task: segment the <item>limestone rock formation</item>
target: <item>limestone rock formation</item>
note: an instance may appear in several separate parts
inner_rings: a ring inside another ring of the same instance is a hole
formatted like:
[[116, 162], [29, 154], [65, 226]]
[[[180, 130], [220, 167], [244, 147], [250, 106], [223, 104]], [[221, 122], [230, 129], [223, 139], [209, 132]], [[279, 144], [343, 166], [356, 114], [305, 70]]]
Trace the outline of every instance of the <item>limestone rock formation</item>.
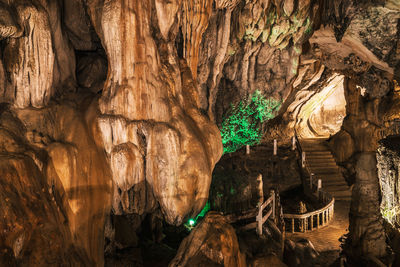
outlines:
[[[195, 215], [201, 210], [207, 200], [213, 167], [222, 153], [219, 130], [198, 110], [196, 91], [192, 80], [192, 76], [185, 62], [179, 60], [172, 38], [177, 35], [176, 26], [177, 9], [174, 4], [157, 1], [156, 7], [159, 12], [153, 14], [153, 3], [118, 1], [93, 1], [89, 6], [91, 18], [105, 48], [109, 61], [109, 72], [100, 101], [101, 116], [99, 122], [106, 151], [111, 159], [111, 167], [115, 186], [113, 208], [115, 214], [135, 212], [139, 214], [154, 211], [159, 204], [167, 223], [180, 225], [188, 215]], [[159, 39], [153, 38], [151, 30], [156, 28]], [[200, 19], [200, 27], [205, 27], [206, 19]], [[197, 51], [198, 44], [195, 43], [192, 51]], [[133, 167], [124, 167], [128, 162]], [[157, 19], [159, 24], [154, 24]]]
[[[56, 92], [58, 87], [63, 86], [73, 86], [75, 78], [75, 60], [74, 53], [68, 39], [64, 35], [59, 15], [60, 9], [59, 3], [53, 1], [36, 3], [31, 3], [31, 1], [11, 1], [13, 2], [0, 4], [2, 12], [6, 14], [2, 23], [1, 38], [8, 38], [4, 49], [3, 54], [6, 84], [0, 88], [2, 102], [7, 102], [12, 103], [19, 108], [23, 108], [31, 106], [39, 108], [45, 106]], [[9, 14], [13, 14], [13, 19], [12, 21]]]
[[400, 163], [399, 160], [399, 140], [394, 136], [390, 136], [380, 141], [379, 147], [377, 151], [377, 164], [379, 180], [381, 195], [382, 199], [380, 208], [384, 218], [386, 220], [390, 223], [395, 225], [400, 223], [400, 218], [398, 215], [400, 204], [399, 194], [398, 190], [400, 189], [398, 176]]
[[204, 219], [190, 234], [182, 243], [178, 251], [177, 256], [173, 259], [169, 265], [170, 267], [187, 266], [226, 266], [239, 267], [246, 266], [245, 256], [240, 252], [236, 234], [234, 228], [225, 221], [224, 217], [217, 213], [211, 213], [210, 211]]
[[[10, 266], [24, 265], [37, 266], [68, 265], [83, 266], [96, 263], [101, 264], [102, 260], [101, 227], [107, 201], [84, 207], [83, 203], [89, 201], [95, 202], [97, 196], [106, 199], [99, 192], [87, 193], [92, 189], [85, 180], [81, 180], [82, 176], [77, 174], [83, 171], [72, 164], [63, 169], [63, 161], [57, 161], [54, 153], [48, 157], [43, 149], [49, 139], [45, 138], [49, 134], [60, 141], [65, 129], [49, 127], [44, 119], [42, 128], [31, 129], [17, 118], [16, 114], [7, 110], [7, 106], [3, 104], [0, 111], [1, 131], [1, 167], [2, 179], [0, 183], [1, 215], [0, 226], [2, 230], [0, 237], [1, 248], [0, 263]], [[71, 145], [52, 143], [53, 147], [71, 147], [79, 158], [85, 154], [88, 160], [99, 161], [99, 156], [92, 152], [86, 152], [81, 145], [79, 150]], [[100, 179], [104, 177], [101, 171], [96, 175], [85, 177], [91, 179]], [[89, 171], [100, 168], [102, 164], [98, 162]], [[46, 170], [54, 172], [54, 168], [60, 172], [49, 175]], [[71, 137], [83, 134], [84, 132], [74, 132]], [[68, 176], [68, 171], [76, 172], [75, 176]], [[59, 135], [45, 131], [50, 129], [56, 131]], [[97, 223], [97, 227], [87, 224], [89, 222]], [[87, 140], [82, 140], [81, 144], [86, 144]], [[76, 191], [76, 185], [81, 188]], [[63, 183], [68, 185], [63, 188]]]

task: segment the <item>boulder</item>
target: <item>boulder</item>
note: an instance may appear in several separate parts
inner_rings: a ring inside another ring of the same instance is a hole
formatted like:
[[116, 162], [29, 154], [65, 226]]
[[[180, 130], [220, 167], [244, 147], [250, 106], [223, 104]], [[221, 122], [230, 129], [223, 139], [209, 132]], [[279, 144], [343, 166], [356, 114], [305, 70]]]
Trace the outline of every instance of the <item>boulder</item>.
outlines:
[[192, 231], [189, 236], [184, 239], [179, 248], [176, 257], [170, 262], [169, 267], [190, 266], [213, 266], [236, 267], [247, 267], [245, 257], [239, 250], [239, 246], [234, 228], [226, 222], [223, 216], [215, 212], [209, 212], [206, 216]]

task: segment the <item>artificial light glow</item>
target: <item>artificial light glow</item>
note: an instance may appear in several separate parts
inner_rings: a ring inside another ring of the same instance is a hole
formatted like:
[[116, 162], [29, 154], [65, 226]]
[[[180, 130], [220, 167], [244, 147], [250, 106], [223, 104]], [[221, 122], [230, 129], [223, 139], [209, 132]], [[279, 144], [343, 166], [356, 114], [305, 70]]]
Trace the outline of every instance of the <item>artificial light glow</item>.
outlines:
[[194, 226], [195, 222], [195, 220], [193, 219], [189, 219], [189, 224], [190, 226]]

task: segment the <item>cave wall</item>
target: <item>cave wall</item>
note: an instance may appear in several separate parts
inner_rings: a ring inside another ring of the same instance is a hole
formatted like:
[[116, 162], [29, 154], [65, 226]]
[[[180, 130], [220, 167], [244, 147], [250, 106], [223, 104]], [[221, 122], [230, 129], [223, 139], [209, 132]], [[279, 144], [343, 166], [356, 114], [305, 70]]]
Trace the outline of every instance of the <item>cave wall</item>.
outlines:
[[399, 208], [400, 202], [399, 166], [400, 162], [398, 147], [399, 141], [397, 136], [390, 136], [380, 141], [380, 144], [377, 151], [378, 172], [380, 188], [382, 199], [380, 208], [384, 218], [393, 225], [400, 224]]
[[397, 108], [396, 104], [398, 99], [394, 84], [397, 74], [396, 66], [398, 62], [398, 27], [399, 15], [397, 9], [377, 3], [373, 4], [367, 1], [360, 3], [352, 2], [342, 6], [342, 12], [327, 14], [327, 24], [309, 40], [317, 45], [322, 52], [319, 57], [328, 67], [337, 69], [347, 73], [345, 82], [346, 114], [341, 131], [330, 140], [331, 146], [335, 154], [337, 162], [342, 166], [342, 171], [349, 184], [353, 184], [351, 206], [349, 218], [349, 229], [350, 233], [347, 241], [346, 254], [355, 260], [358, 258], [365, 259], [373, 257], [384, 258], [388, 253], [383, 226], [383, 220], [380, 211], [381, 196], [379, 184], [376, 154], [378, 147], [378, 141], [383, 138], [388, 130], [389, 121], [394, 119]]
[[[0, 96], [2, 120], [0, 126], [2, 168], [11, 178], [2, 183], [0, 194], [4, 209], [12, 215], [1, 222], [3, 227], [19, 229], [1, 234], [2, 261], [23, 262], [37, 254], [37, 265], [49, 265], [56, 261], [53, 254], [43, 254], [53, 245], [57, 247], [58, 260], [64, 264], [103, 264], [104, 232], [105, 218], [111, 214], [142, 216], [153, 214], [171, 224], [178, 225], [201, 210], [207, 200], [213, 168], [222, 153], [221, 137], [217, 126], [232, 103], [236, 103], [256, 90], [283, 103], [279, 116], [264, 126], [264, 143], [280, 137], [279, 142], [287, 142], [296, 130], [306, 136], [330, 135], [337, 131], [344, 111], [343, 90], [346, 106], [346, 116], [340, 131], [331, 140], [332, 148], [349, 182], [354, 184], [349, 243], [354, 255], [385, 256], [385, 243], [379, 207], [379, 187], [375, 155], [379, 140], [399, 114], [395, 80], [399, 80], [400, 58], [399, 4], [395, 1], [336, 1], [251, 0], [247, 1], [203, 0], [196, 1], [82, 0], [0, 0]], [[332, 110], [334, 117], [318, 111], [317, 106], [333, 95], [341, 108]], [[45, 229], [51, 229], [56, 244], [49, 242], [50, 237], [40, 237]], [[20, 200], [26, 196], [35, 200], [33, 207]], [[339, 86], [338, 90], [328, 90], [332, 83]], [[12, 185], [10, 179], [21, 181], [21, 185]], [[318, 128], [322, 122], [333, 127]], [[21, 217], [10, 213], [23, 211]], [[20, 223], [20, 217], [29, 218]]]

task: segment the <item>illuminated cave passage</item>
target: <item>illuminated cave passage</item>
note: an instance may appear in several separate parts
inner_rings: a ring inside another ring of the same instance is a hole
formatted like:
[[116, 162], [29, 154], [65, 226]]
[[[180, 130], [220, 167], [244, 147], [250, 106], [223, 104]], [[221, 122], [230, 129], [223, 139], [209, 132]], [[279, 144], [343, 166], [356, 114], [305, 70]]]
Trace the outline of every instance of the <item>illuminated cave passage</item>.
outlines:
[[400, 5], [398, 0], [298, 0], [200, 0], [196, 1], [184, 0], [90, 0], [0, 0], [0, 266], [222, 266], [226, 267], [269, 266], [400, 266], [400, 175]]

